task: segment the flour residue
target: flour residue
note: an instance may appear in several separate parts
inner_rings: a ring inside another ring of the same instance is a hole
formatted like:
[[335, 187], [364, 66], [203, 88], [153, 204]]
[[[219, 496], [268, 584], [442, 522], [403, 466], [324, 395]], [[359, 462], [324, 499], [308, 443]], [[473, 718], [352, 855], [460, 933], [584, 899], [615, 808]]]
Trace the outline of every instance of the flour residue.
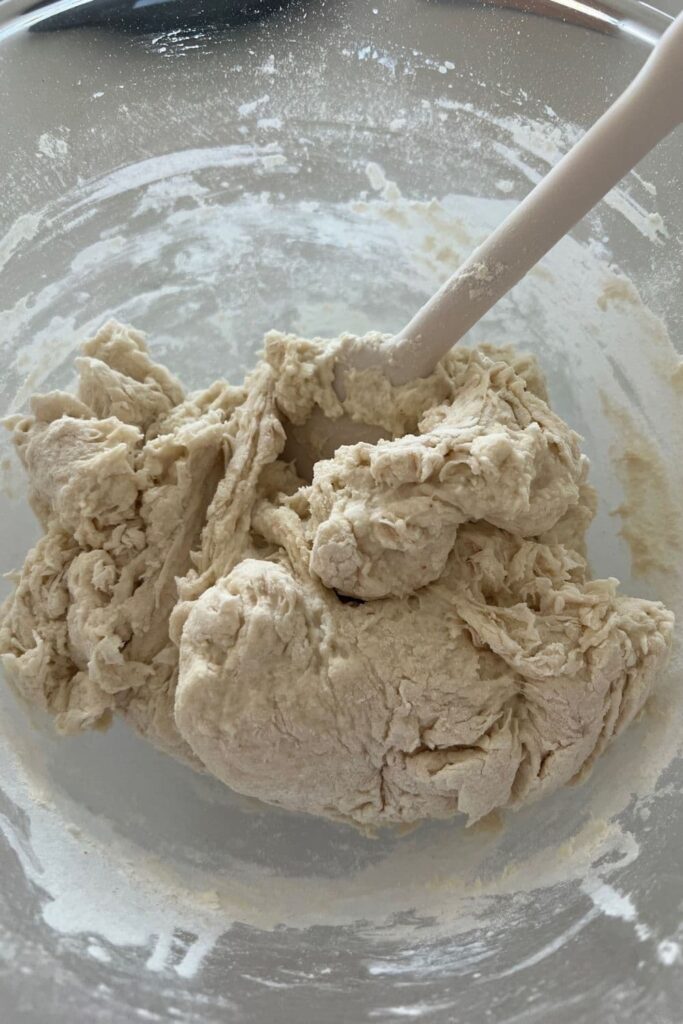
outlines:
[[[584, 134], [577, 126], [560, 120], [551, 108], [546, 107], [546, 120], [541, 120], [522, 114], [496, 116], [470, 103], [443, 97], [436, 102], [440, 110], [477, 119], [489, 130], [492, 125], [501, 130], [504, 141], [498, 140], [494, 144], [532, 185], [536, 185], [543, 175], [537, 168], [540, 163], [546, 170], [557, 164], [564, 155]], [[650, 243], [660, 243], [670, 235], [660, 213], [650, 209], [635, 196], [630, 184], [616, 185], [604, 198], [603, 202], [627, 221]], [[656, 198], [656, 187], [635, 174], [635, 179], [646, 193], [648, 199]]]
[[660, 962], [666, 966], [673, 966], [680, 963], [683, 958], [682, 954], [681, 943], [669, 939], [661, 941], [657, 947], [657, 956]]
[[[68, 155], [69, 147], [66, 138], [50, 132], [46, 132], [39, 135], [37, 146], [38, 154], [49, 159], [54, 161], [62, 159]], [[65, 134], [69, 129], [64, 129]]]
[[0, 240], [0, 272], [4, 268], [22, 244], [33, 239], [41, 227], [42, 219], [39, 214], [31, 213], [26, 213], [16, 219], [11, 227]]

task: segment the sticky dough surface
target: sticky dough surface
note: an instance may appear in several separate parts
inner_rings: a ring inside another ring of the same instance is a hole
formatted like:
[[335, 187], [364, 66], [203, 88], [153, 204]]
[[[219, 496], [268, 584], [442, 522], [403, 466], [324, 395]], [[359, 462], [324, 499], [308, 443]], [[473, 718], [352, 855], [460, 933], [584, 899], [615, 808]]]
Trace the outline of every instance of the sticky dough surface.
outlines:
[[[9, 680], [25, 699], [49, 711], [63, 733], [104, 726], [120, 714], [156, 745], [248, 794], [278, 805], [371, 826], [465, 813], [471, 822], [497, 808], [524, 803], [582, 774], [642, 707], [668, 654], [673, 617], [661, 604], [619, 595], [616, 580], [592, 580], [583, 542], [595, 505], [577, 435], [550, 410], [536, 362], [508, 350], [455, 348], [430, 378], [396, 389], [369, 371], [352, 378], [343, 407], [332, 388], [335, 360], [355, 340], [347, 336], [327, 345], [271, 333], [261, 362], [241, 387], [220, 380], [189, 396], [165, 368], [152, 362], [141, 334], [111, 322], [82, 347], [77, 395], [55, 392], [33, 397], [30, 415], [10, 421], [43, 535], [16, 575], [16, 590], [2, 610], [0, 649]], [[382, 425], [395, 440], [350, 446], [316, 466], [313, 483], [306, 486], [283, 457], [286, 422], [303, 424], [315, 409]]]

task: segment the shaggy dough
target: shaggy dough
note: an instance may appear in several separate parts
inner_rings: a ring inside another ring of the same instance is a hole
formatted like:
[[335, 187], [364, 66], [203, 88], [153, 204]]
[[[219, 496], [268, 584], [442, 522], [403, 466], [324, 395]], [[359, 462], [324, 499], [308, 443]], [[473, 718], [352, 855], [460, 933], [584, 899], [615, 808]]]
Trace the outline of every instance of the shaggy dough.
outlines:
[[[2, 616], [0, 647], [9, 678], [25, 699], [50, 711], [63, 733], [107, 725], [113, 714], [122, 714], [156, 745], [245, 793], [275, 804], [368, 826], [464, 813], [472, 822], [496, 808], [527, 802], [583, 773], [641, 708], [669, 652], [673, 617], [661, 604], [618, 595], [616, 580], [591, 580], [583, 540], [594, 508], [578, 437], [550, 410], [536, 364], [508, 350], [455, 348], [431, 377], [396, 389], [371, 371], [355, 375], [343, 406], [332, 389], [335, 361], [353, 337], [325, 345], [271, 333], [261, 362], [240, 388], [221, 381], [188, 396], [164, 368], [151, 362], [141, 334], [111, 322], [83, 346], [77, 396], [60, 392], [33, 397], [30, 415], [10, 422], [44, 535], [27, 557]], [[312, 485], [306, 487], [283, 457], [286, 422], [301, 423], [316, 409], [381, 424], [395, 440], [350, 446], [317, 465]]]

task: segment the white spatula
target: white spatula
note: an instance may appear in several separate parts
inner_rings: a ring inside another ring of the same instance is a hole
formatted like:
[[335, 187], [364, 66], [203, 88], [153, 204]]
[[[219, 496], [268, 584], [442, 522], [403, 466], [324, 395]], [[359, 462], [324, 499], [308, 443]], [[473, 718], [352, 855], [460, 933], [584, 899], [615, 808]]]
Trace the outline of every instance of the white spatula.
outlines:
[[[683, 120], [683, 13], [664, 33], [638, 75], [613, 104], [503, 222], [397, 334], [379, 346], [363, 346], [362, 339], [348, 357], [347, 365], [338, 367], [336, 390], [344, 398], [346, 369], [378, 368], [394, 386], [431, 374], [438, 362], [575, 224], [599, 202], [612, 187]], [[345, 416], [332, 421], [318, 414], [301, 427], [293, 428], [288, 451], [307, 476], [315, 459], [330, 456], [338, 446], [365, 439], [374, 442], [384, 433], [378, 428], [353, 422]]]

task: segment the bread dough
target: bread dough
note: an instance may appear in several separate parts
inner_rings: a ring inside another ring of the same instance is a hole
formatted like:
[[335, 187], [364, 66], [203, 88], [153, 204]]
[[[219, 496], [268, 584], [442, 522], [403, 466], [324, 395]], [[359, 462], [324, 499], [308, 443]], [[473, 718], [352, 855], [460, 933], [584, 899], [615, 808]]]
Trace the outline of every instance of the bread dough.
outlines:
[[[371, 826], [465, 813], [472, 822], [497, 808], [524, 803], [581, 775], [641, 708], [669, 652], [674, 617], [661, 604], [618, 595], [616, 580], [591, 580], [583, 542], [595, 505], [577, 435], [550, 410], [537, 365], [509, 349], [455, 347], [431, 377], [396, 389], [371, 370], [352, 376], [343, 405], [332, 387], [336, 359], [355, 340], [347, 335], [328, 345], [271, 332], [263, 359], [240, 388], [221, 381], [186, 397], [177, 379], [150, 359], [142, 334], [111, 322], [82, 347], [77, 396], [57, 391], [32, 398], [30, 415], [10, 421], [44, 535], [27, 557], [1, 617], [0, 649], [8, 677], [22, 697], [50, 712], [63, 733], [104, 726], [121, 714], [156, 745], [240, 791], [281, 806]], [[317, 466], [312, 484], [305, 486], [283, 457], [286, 422], [302, 423], [315, 409], [382, 425], [395, 440], [347, 447]]]

